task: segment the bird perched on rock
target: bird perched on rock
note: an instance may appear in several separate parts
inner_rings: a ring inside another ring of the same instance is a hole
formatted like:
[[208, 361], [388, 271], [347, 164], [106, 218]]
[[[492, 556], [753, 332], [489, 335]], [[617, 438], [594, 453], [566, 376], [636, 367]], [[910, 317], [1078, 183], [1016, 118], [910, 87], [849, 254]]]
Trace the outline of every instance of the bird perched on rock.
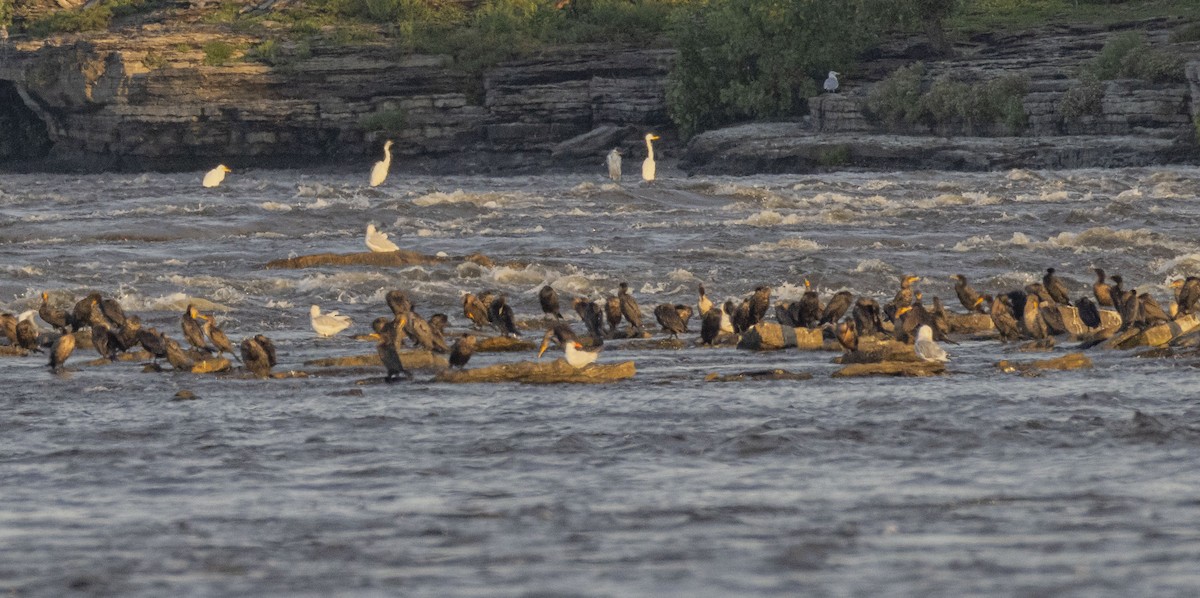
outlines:
[[596, 361], [600, 351], [587, 351], [583, 349], [583, 345], [578, 342], [567, 342], [564, 353], [565, 359], [569, 365], [578, 369], [586, 366]]
[[823, 88], [826, 92], [833, 93], [837, 91], [839, 87], [839, 81], [837, 77], [840, 73], [830, 70], [827, 75], [827, 79], [824, 81]]
[[310, 320], [312, 328], [322, 337], [328, 337], [336, 334], [349, 327], [353, 321], [347, 316], [341, 315], [336, 311], [331, 311], [326, 313], [322, 313], [320, 307], [314, 304], [310, 309]]
[[931, 327], [927, 325], [921, 325], [917, 330], [917, 336], [914, 346], [914, 350], [917, 356], [924, 361], [934, 361], [945, 362], [950, 359], [944, 349], [937, 345], [933, 338], [933, 331]]
[[560, 309], [559, 299], [555, 290], [549, 285], [545, 285], [540, 290], [538, 295], [541, 308], [544, 313], [555, 317], [558, 319], [563, 319]]
[[451, 367], [464, 368], [472, 356], [474, 352], [476, 344], [476, 337], [471, 334], [463, 334], [454, 344], [451, 348], [449, 358], [449, 363]]
[[48, 365], [52, 372], [58, 372], [62, 369], [75, 348], [76, 342], [74, 335], [70, 334], [63, 334], [53, 344]]
[[660, 304], [654, 309], [654, 313], [656, 320], [664, 332], [669, 332], [672, 338], [678, 338], [678, 335], [686, 331], [686, 326], [673, 304]]
[[259, 339], [266, 339], [261, 335], [244, 339], [240, 344], [241, 360], [246, 368], [259, 378], [266, 378], [270, 376], [270, 371], [274, 364], [273, 354], [274, 349], [272, 344], [270, 351]]
[[489, 323], [488, 316], [488, 307], [478, 297], [469, 292], [464, 294], [462, 300], [464, 316], [470, 320], [474, 329], [479, 329], [483, 326]]

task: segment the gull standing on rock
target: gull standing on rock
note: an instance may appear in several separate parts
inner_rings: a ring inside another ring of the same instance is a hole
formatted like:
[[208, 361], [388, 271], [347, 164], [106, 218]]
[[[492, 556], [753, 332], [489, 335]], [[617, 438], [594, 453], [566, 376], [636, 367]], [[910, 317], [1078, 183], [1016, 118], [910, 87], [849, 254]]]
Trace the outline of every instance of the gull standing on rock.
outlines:
[[609, 153], [606, 159], [606, 163], [608, 170], [608, 174], [611, 180], [619, 183], [622, 175], [621, 165], [622, 163], [621, 154], [618, 149], [614, 148]]
[[367, 247], [373, 252], [393, 252], [399, 250], [399, 247], [389, 239], [388, 233], [378, 231], [373, 224], [368, 224], [366, 230], [365, 242]]
[[839, 82], [837, 78], [840, 73], [833, 71], [829, 71], [826, 79], [823, 85], [824, 91], [832, 93], [836, 92], [839, 87]]
[[227, 166], [220, 164], [215, 168], [207, 172], [203, 178], [202, 185], [206, 188], [213, 188], [219, 186], [225, 178], [225, 174], [232, 171]]
[[926, 325], [921, 325], [918, 329], [917, 334], [917, 338], [914, 344], [914, 350], [917, 356], [924, 361], [936, 361], [945, 362], [949, 361], [949, 356], [933, 339], [932, 327]]
[[654, 158], [654, 152], [652, 142], [661, 138], [653, 133], [647, 133], [645, 136], [645, 141], [647, 148], [647, 158], [643, 161], [642, 168], [642, 177], [644, 181], [650, 182], [655, 180], [656, 172], [656, 164]]
[[328, 337], [334, 335], [350, 326], [352, 320], [347, 316], [341, 315], [336, 311], [332, 311], [322, 314], [320, 307], [314, 304], [310, 309], [310, 314], [311, 324], [314, 330], [322, 337]]

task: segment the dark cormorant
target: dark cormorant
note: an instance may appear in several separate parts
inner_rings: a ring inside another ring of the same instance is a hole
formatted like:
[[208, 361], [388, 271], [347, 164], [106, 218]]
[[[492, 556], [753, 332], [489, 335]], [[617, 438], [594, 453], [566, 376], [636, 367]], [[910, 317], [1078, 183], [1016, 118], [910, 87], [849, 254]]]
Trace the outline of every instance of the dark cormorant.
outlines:
[[117, 330], [117, 337], [119, 349], [123, 352], [128, 351], [138, 345], [139, 341], [138, 337], [141, 329], [141, 320], [139, 316], [135, 315], [131, 315], [126, 318], [124, 325]]
[[895, 321], [899, 308], [911, 305], [914, 295], [912, 284], [920, 280], [919, 276], [910, 275], [906, 275], [901, 278], [900, 288], [886, 307], [884, 311], [885, 315], [891, 320]]
[[672, 338], [678, 338], [678, 334], [686, 332], [686, 326], [676, 310], [674, 305], [670, 304], [659, 304], [654, 310], [655, 317], [664, 332], [669, 332]]
[[684, 304], [676, 304], [675, 307], [676, 312], [684, 326], [684, 332], [688, 332], [689, 321], [693, 315], [693, 310], [691, 306]]
[[572, 300], [573, 308], [580, 317], [592, 338], [597, 341], [603, 338], [603, 316], [600, 307], [594, 302], [581, 297], [577, 297]]
[[1104, 270], [1099, 268], [1093, 268], [1097, 278], [1093, 285], [1093, 290], [1096, 301], [1099, 306], [1110, 307], [1115, 307], [1112, 294], [1112, 288], [1105, 281], [1106, 276]]
[[111, 328], [119, 328], [125, 324], [126, 316], [120, 304], [117, 300], [110, 298], [100, 299], [98, 306], [101, 314], [107, 320], [106, 324]]
[[473, 334], [464, 334], [454, 343], [450, 351], [449, 360], [450, 367], [464, 368], [474, 353], [476, 338]]
[[[425, 319], [415, 312], [409, 311], [403, 319], [405, 323], [397, 329], [402, 330], [420, 347], [433, 352], [444, 353], [449, 352], [449, 348], [442, 337], [436, 333]], [[511, 309], [509, 318], [511, 319]]]
[[556, 323], [555, 325], [549, 328], [544, 336], [537, 355], [539, 359], [550, 346], [552, 341], [565, 348], [568, 343], [578, 342], [577, 336], [567, 323]]
[[152, 355], [152, 361], [156, 364], [158, 359], [167, 357], [166, 345], [162, 336], [154, 327], [140, 329], [137, 335], [138, 341], [144, 349]]
[[1041, 298], [1036, 294], [1030, 294], [1026, 296], [1026, 301], [1021, 321], [1027, 334], [1035, 340], [1041, 340], [1049, 337], [1049, 330], [1041, 311]]
[[1039, 299], [1039, 303], [1044, 305], [1051, 304], [1055, 302], [1053, 298], [1044, 285], [1035, 282], [1025, 286], [1024, 290], [1027, 296], [1035, 296]]
[[214, 350], [208, 346], [200, 320], [208, 319], [200, 314], [192, 304], [188, 304], [187, 308], [181, 318], [181, 330], [186, 341], [193, 347], [197, 349], [211, 354]]
[[402, 314], [409, 313], [412, 309], [412, 304], [406, 293], [401, 290], [397, 289], [389, 291], [385, 295], [385, 301], [394, 316], [399, 316]]
[[69, 334], [62, 334], [53, 344], [48, 365], [53, 372], [60, 371], [63, 367], [75, 348], [76, 340], [74, 336]]
[[191, 371], [195, 364], [194, 360], [189, 356], [175, 340], [163, 335], [162, 340], [165, 350], [165, 357], [175, 370], [185, 371]]
[[1049, 295], [1056, 304], [1070, 306], [1071, 304], [1068, 295], [1068, 291], [1065, 285], [1055, 274], [1055, 269], [1051, 267], [1046, 269], [1046, 274], [1043, 276], [1042, 283]]
[[1195, 313], [1197, 302], [1200, 301], [1200, 278], [1193, 276], [1188, 276], [1186, 279], [1172, 282], [1172, 287], [1176, 289], [1177, 317], [1188, 314]]
[[1077, 299], [1076, 306], [1078, 311], [1078, 315], [1083, 324], [1090, 328], [1096, 328], [1102, 325], [1101, 315], [1096, 304], [1090, 299], [1084, 296]]
[[487, 306], [477, 297], [470, 293], [465, 293], [462, 300], [464, 316], [470, 320], [474, 329], [479, 329], [489, 323]]
[[849, 309], [853, 301], [853, 294], [849, 291], [843, 290], [834, 294], [825, 307], [820, 319], [820, 324], [835, 324], [842, 318]]
[[[750, 302], [749, 299], [744, 299], [733, 311], [731, 315], [731, 322], [735, 333], [740, 333], [749, 329], [753, 324], [751, 320]], [[726, 303], [727, 309], [731, 302]]]
[[954, 286], [956, 294], [962, 306], [969, 312], [987, 313], [989, 307], [978, 292], [970, 286], [965, 276], [961, 274], [957, 274], [950, 277], [956, 281]]
[[208, 338], [216, 348], [219, 356], [224, 353], [228, 353], [236, 359], [238, 359], [230, 340], [224, 331], [220, 328], [216, 326], [212, 317], [206, 317], [204, 320], [203, 329]]
[[504, 335], [521, 336], [516, 327], [514, 314], [512, 308], [508, 305], [504, 296], [500, 295], [495, 298], [490, 305], [488, 313], [490, 320]]
[[818, 325], [821, 319], [822, 309], [818, 293], [816, 291], [808, 290], [803, 294], [796, 307], [796, 311], [793, 315], [798, 327], [813, 328]]
[[411, 379], [411, 374], [405, 369], [399, 356], [400, 343], [395, 331], [403, 329], [407, 323], [408, 314], [402, 313], [397, 316], [399, 319], [393, 326], [385, 327], [376, 346], [377, 352], [386, 371], [384, 381], [389, 382], [394, 382], [402, 375]]
[[852, 314], [858, 336], [880, 336], [883, 332], [882, 316], [880, 306], [875, 300], [865, 297], [859, 297], [856, 301]]
[[604, 306], [604, 311], [609, 331], [610, 337], [615, 337], [617, 329], [622, 319], [621, 306], [621, 302], [619, 297], [611, 296], [606, 299]]
[[0, 313], [0, 335], [8, 339], [13, 346], [18, 345], [17, 338], [16, 328], [18, 321], [17, 317], [8, 313]]
[[120, 343], [115, 334], [104, 324], [96, 323], [91, 328], [91, 340], [94, 348], [101, 357], [111, 361], [115, 361], [119, 352], [117, 345]]
[[850, 321], [842, 321], [836, 325], [835, 334], [837, 339], [845, 351], [849, 352], [858, 350], [858, 336], [855, 329], [855, 325]]
[[554, 316], [558, 319], [563, 319], [560, 309], [559, 300], [557, 293], [550, 285], [545, 285], [540, 290], [538, 295], [541, 308], [545, 314]]
[[703, 284], [702, 283], [698, 285], [698, 299], [697, 306], [699, 315], [703, 318], [714, 305], [712, 301], [708, 298]]
[[626, 281], [619, 284], [618, 296], [620, 300], [620, 306], [621, 312], [632, 328], [633, 335], [639, 337], [643, 335], [642, 316], [638, 303], [630, 293]]
[[78, 330], [84, 327], [91, 326], [102, 314], [99, 313], [99, 304], [101, 300], [101, 295], [97, 291], [89, 294], [75, 304], [72, 311], [70, 321], [73, 330]]
[[721, 324], [723, 312], [723, 307], [711, 307], [703, 316], [701, 322], [701, 340], [703, 344], [712, 345], [721, 332]]
[[269, 355], [264, 347], [254, 337], [250, 337], [243, 340], [240, 344], [241, 359], [244, 367], [256, 376], [260, 378], [266, 378], [270, 376], [270, 371], [272, 366]]
[[38, 342], [39, 331], [34, 320], [36, 312], [28, 311], [21, 314], [18, 319], [15, 329], [16, 335], [16, 344], [20, 347], [27, 350], [37, 352], [42, 352]]
[[70, 315], [64, 310], [53, 308], [49, 303], [49, 296], [47, 292], [41, 292], [42, 303], [39, 308], [38, 313], [45, 322], [61, 332], [65, 332], [70, 326]]
[[777, 320], [782, 326], [792, 328], [799, 327], [794, 315], [795, 311], [792, 306], [798, 307], [797, 302], [778, 301], [775, 306], [775, 316]]
[[1019, 325], [1015, 317], [1015, 312], [1009, 294], [1000, 294], [993, 299], [990, 308], [990, 316], [1000, 336], [1002, 342], [1019, 340], [1021, 336]]
[[1170, 321], [1170, 317], [1149, 293], [1142, 293], [1138, 296], [1139, 306], [1139, 310], [1141, 314], [1143, 323], [1149, 325], [1164, 323]]
[[760, 286], [755, 288], [755, 291], [749, 299], [749, 320], [750, 326], [762, 322], [770, 305], [771, 288], [767, 286]]
[[277, 364], [277, 352], [274, 343], [267, 337], [261, 334], [255, 335], [254, 340], [266, 351], [269, 361], [269, 365], [274, 368]]

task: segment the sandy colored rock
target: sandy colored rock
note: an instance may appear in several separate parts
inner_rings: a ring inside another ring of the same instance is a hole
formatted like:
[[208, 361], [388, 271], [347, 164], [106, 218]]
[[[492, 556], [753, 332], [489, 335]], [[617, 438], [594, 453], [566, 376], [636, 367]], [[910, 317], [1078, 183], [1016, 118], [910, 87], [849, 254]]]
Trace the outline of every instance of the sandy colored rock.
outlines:
[[947, 315], [947, 320], [950, 326], [950, 332], [957, 334], [976, 334], [994, 330], [995, 326], [988, 314], [977, 313], [963, 314], [949, 312]]
[[1200, 327], [1200, 318], [1193, 314], [1189, 314], [1172, 321], [1151, 326], [1141, 331], [1131, 329], [1110, 339], [1105, 343], [1105, 347], [1127, 350], [1139, 347], [1154, 347], [1166, 345], [1174, 339], [1186, 335]]
[[1007, 360], [1003, 360], [997, 363], [996, 367], [1006, 372], [1028, 372], [1038, 370], [1072, 370], [1089, 368], [1093, 366], [1092, 360], [1082, 353], [1071, 353], [1057, 358], [1024, 362], [1014, 362]]
[[902, 342], [889, 339], [883, 340], [875, 340], [865, 343], [860, 339], [858, 350], [846, 353], [834, 359], [833, 363], [844, 364], [860, 364], [890, 362], [916, 362], [921, 361], [914, 351], [913, 346]]
[[222, 372], [227, 371], [231, 369], [231, 364], [228, 359], [221, 357], [211, 357], [196, 361], [191, 370], [192, 373], [199, 374]]
[[831, 377], [838, 378], [878, 376], [907, 377], [917, 377], [937, 375], [945, 372], [945, 363], [934, 361], [885, 361], [877, 363], [860, 363], [847, 365], [833, 373]]
[[611, 364], [594, 364], [578, 369], [571, 366], [562, 358], [549, 362], [534, 362], [528, 361], [500, 364], [478, 368], [455, 370], [448, 369], [437, 373], [435, 380], [442, 382], [465, 383], [498, 382], [516, 382], [536, 384], [573, 383], [604, 383], [632, 378], [637, 372], [633, 361]]
[[705, 378], [705, 382], [733, 382], [763, 380], [809, 380], [813, 378], [812, 374], [805, 372], [795, 372], [779, 369], [772, 370], [750, 371], [724, 375], [715, 373], [708, 374]]

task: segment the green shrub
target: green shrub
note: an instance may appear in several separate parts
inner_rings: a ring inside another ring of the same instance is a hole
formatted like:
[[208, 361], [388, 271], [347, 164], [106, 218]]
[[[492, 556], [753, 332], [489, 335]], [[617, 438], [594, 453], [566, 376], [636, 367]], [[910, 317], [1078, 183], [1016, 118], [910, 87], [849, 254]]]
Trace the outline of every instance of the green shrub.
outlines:
[[217, 40], [205, 43], [202, 49], [205, 55], [204, 64], [211, 66], [219, 66], [228, 62], [233, 56], [236, 50], [235, 46], [227, 42]]
[[259, 62], [270, 65], [276, 65], [281, 63], [282, 49], [280, 44], [275, 39], [268, 39], [248, 49], [244, 55], [244, 59]]
[[898, 69], [871, 89], [868, 94], [865, 107], [867, 116], [891, 128], [915, 124], [921, 117], [920, 102], [922, 91], [922, 80], [925, 74], [925, 65], [919, 62]]
[[818, 164], [824, 167], [833, 167], [844, 166], [850, 163], [852, 155], [851, 148], [847, 145], [839, 145], [834, 147], [820, 150], [818, 157]]
[[146, 53], [141, 62], [147, 69], [156, 70], [166, 67], [168, 64], [168, 60], [161, 53], [151, 50]]
[[1129, 32], [1117, 36], [1109, 40], [1102, 49], [1100, 53], [1084, 70], [1098, 80], [1108, 80], [1122, 78], [1141, 79], [1154, 82], [1186, 82], [1183, 59], [1151, 48], [1147, 43], [1144, 34], [1139, 32]]
[[1081, 75], [1079, 84], [1069, 89], [1064, 93], [1057, 106], [1057, 114], [1065, 121], [1074, 120], [1086, 115], [1099, 115], [1102, 111], [1102, 102], [1104, 95], [1104, 88], [1103, 83], [1090, 73], [1085, 72]]
[[1172, 43], [1183, 43], [1200, 41], [1200, 22], [1187, 24], [1176, 29], [1170, 34], [1169, 41]]
[[874, 13], [867, 9], [868, 0], [823, 1], [819, 0], [712, 0], [691, 10], [676, 13], [670, 30], [679, 54], [668, 82], [667, 99], [669, 113], [685, 137], [707, 129], [743, 119], [767, 118], [803, 114], [807, 108], [806, 97], [816, 94], [816, 82], [824, 78], [828, 70], [843, 70], [875, 37]]
[[107, 29], [113, 17], [112, 9], [105, 5], [97, 5], [92, 7], [76, 10], [62, 10], [49, 14], [29, 23], [26, 27], [26, 31], [33, 36], [42, 37], [58, 33], [70, 33], [101, 30]]
[[359, 128], [366, 132], [382, 132], [395, 136], [402, 132], [406, 126], [407, 117], [404, 111], [398, 109], [375, 112], [364, 116], [359, 122]]

